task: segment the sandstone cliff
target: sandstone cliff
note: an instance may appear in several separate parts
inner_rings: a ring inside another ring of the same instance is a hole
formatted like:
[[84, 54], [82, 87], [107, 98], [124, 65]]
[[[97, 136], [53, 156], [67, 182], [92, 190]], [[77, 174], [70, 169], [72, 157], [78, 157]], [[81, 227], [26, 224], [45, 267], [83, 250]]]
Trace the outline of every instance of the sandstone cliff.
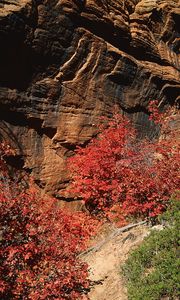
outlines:
[[61, 198], [61, 190], [67, 187], [68, 181], [66, 169], [66, 158], [70, 155], [77, 145], [87, 143], [96, 132], [96, 126], [100, 115], [109, 115], [112, 111], [114, 104], [118, 105], [120, 110], [130, 114], [137, 125], [142, 126], [142, 130], [148, 130], [148, 124], [147, 105], [150, 99], [159, 99], [162, 103], [178, 101], [180, 83], [179, 64], [179, 53], [180, 37], [178, 24], [180, 24], [180, 5], [178, 0], [50, 0], [1, 0], [0, 9], [0, 133], [16, 150], [16, 155], [10, 159], [11, 163], [31, 173], [41, 187], [55, 195]]

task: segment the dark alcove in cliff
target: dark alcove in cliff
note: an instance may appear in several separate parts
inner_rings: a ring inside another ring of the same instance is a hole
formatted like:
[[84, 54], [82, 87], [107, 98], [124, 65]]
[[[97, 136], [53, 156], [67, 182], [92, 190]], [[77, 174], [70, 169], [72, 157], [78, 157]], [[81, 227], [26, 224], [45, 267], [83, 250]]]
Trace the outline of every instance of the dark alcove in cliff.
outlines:
[[6, 87], [13, 89], [21, 90], [26, 90], [31, 80], [32, 74], [32, 65], [31, 52], [29, 48], [20, 40], [15, 36], [11, 35], [7, 37], [1, 38], [0, 43], [1, 44], [0, 51], [0, 66], [1, 64], [0, 73], [0, 85]]

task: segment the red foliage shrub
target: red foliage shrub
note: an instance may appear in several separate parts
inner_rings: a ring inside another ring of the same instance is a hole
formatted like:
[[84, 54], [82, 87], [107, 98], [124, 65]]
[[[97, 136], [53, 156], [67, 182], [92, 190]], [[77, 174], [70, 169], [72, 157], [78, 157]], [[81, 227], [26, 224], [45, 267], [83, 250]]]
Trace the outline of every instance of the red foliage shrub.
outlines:
[[37, 195], [37, 191], [31, 189], [27, 192], [18, 193], [18, 189], [8, 177], [2, 154], [4, 150], [1, 148], [0, 162], [3, 167], [3, 178], [0, 182], [0, 287], [0, 299], [29, 299], [33, 300], [38, 299], [66, 299], [71, 300], [76, 299], [85, 299], [84, 295], [89, 286], [89, 281], [87, 275], [87, 265], [79, 260], [77, 256], [85, 248], [89, 238], [95, 230], [96, 222], [82, 213], [69, 213], [58, 208], [56, 200], [50, 199], [43, 199]]
[[130, 122], [126, 117], [115, 114], [113, 119], [109, 122], [108, 127], [101, 130], [97, 138], [93, 139], [85, 148], [78, 148], [74, 157], [69, 158], [69, 168], [72, 175], [72, 189], [76, 195], [80, 195], [83, 199], [87, 208], [94, 213], [102, 212], [109, 216], [118, 213], [121, 218], [132, 215], [137, 216], [148, 216], [153, 217], [158, 215], [166, 208], [167, 202], [172, 194], [179, 186], [178, 168], [179, 162], [179, 143], [169, 126], [170, 120], [167, 113], [160, 114], [156, 108], [156, 102], [151, 102], [150, 111], [152, 112], [151, 119], [155, 119], [159, 126], [163, 135], [158, 139], [151, 141], [147, 139], [138, 140], [136, 131]]

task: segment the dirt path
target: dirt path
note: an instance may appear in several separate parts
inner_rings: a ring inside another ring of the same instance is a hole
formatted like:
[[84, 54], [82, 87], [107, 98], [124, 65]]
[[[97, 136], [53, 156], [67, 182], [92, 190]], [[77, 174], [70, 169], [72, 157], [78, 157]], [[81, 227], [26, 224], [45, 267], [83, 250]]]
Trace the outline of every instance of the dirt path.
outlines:
[[84, 254], [82, 258], [89, 264], [90, 268], [89, 275], [90, 273], [90, 279], [95, 282], [89, 294], [89, 300], [127, 300], [126, 290], [122, 276], [120, 274], [120, 267], [124, 262], [127, 258], [129, 251], [134, 248], [141, 243], [144, 238], [148, 233], [149, 229], [147, 225], [141, 225], [139, 226], [128, 230], [128, 231], [113, 235], [118, 230], [112, 229], [107, 233], [101, 235], [101, 241], [95, 242], [94, 246], [89, 253]]

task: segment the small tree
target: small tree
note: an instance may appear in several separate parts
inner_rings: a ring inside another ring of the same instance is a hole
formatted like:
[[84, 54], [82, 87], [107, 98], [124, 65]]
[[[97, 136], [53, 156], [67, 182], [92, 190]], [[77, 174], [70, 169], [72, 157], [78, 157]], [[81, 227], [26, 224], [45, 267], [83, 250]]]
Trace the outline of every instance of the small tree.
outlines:
[[94, 213], [102, 212], [109, 216], [112, 211], [118, 211], [119, 217], [124, 217], [132, 215], [136, 216], [146, 216], [155, 217], [164, 210], [171, 195], [179, 186], [178, 168], [179, 162], [179, 145], [177, 140], [170, 127], [169, 113], [158, 113], [157, 102], [151, 102], [150, 108], [151, 116], [159, 126], [163, 135], [160, 139], [155, 139], [151, 141], [147, 139], [137, 140], [137, 133], [130, 121], [125, 117], [121, 115], [115, 114], [112, 120], [108, 122], [108, 127], [101, 129], [98, 137], [94, 139], [84, 148], [78, 148], [74, 157], [69, 158], [69, 168], [72, 175], [72, 189], [76, 195], [80, 195], [84, 201], [87, 208]]
[[89, 284], [87, 269], [87, 265], [79, 260], [77, 256], [85, 247], [90, 236], [94, 231], [96, 222], [82, 213], [69, 213], [59, 208], [55, 199], [46, 199], [39, 197], [37, 191], [31, 188], [27, 191], [20, 192], [16, 185], [8, 176], [8, 172], [3, 158], [4, 152], [4, 148], [0, 146], [1, 181], [0, 179], [0, 286], [0, 298], [4, 300], [7, 299], [29, 299], [33, 300], [50, 299], [67, 299], [69, 300], [82, 299], [88, 288]]

